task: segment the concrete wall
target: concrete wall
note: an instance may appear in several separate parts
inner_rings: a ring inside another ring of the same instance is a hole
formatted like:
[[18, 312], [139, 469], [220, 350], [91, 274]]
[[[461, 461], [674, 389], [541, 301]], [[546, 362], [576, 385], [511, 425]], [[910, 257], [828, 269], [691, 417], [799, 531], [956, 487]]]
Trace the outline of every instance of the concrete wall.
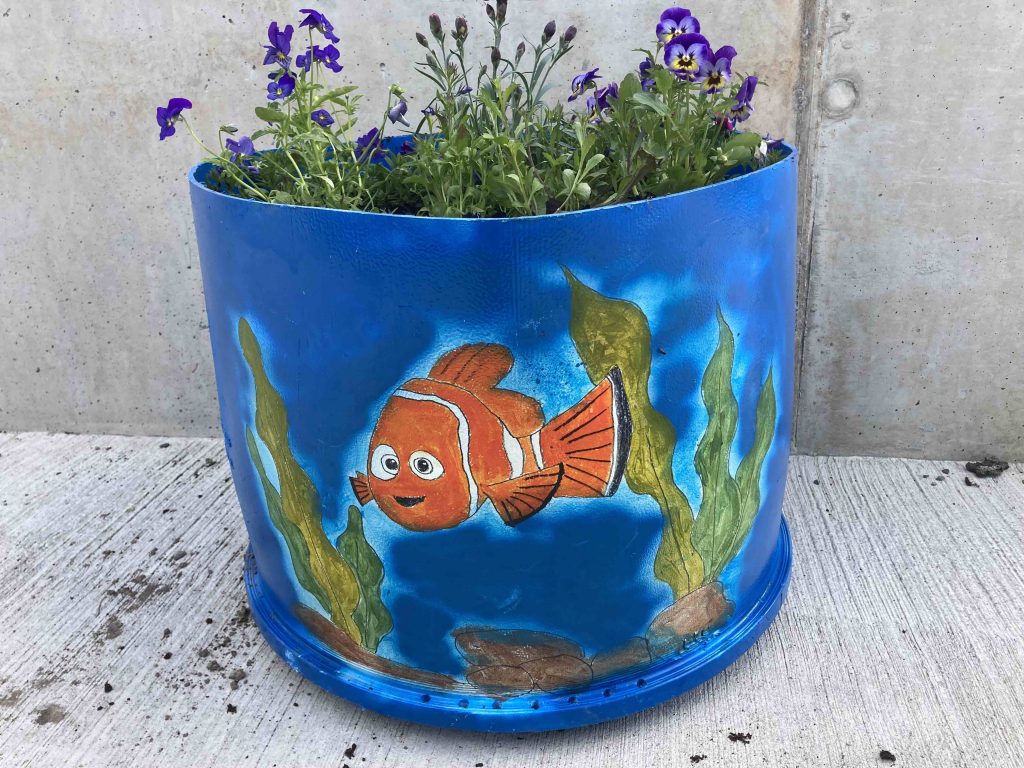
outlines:
[[[797, 139], [805, 153], [799, 320], [802, 356], [797, 448], [817, 452], [960, 456], [986, 450], [1024, 458], [1018, 333], [1024, 311], [1015, 296], [1024, 268], [1014, 262], [1023, 238], [1013, 223], [1021, 215], [1022, 96], [995, 51], [1012, 61], [1022, 48], [1021, 11], [989, 7], [978, 27], [907, 0], [877, 6], [816, 0], [740, 0], [691, 6], [717, 43], [732, 42], [740, 51], [739, 67], [763, 76], [755, 128]], [[192, 98], [196, 125], [208, 137], [222, 121], [246, 125], [266, 83], [258, 61], [266, 20], [294, 18], [300, 3], [199, 0], [138, 4], [9, 0], [0, 16], [0, 72], [0, 112], [0, 428], [167, 434], [214, 434], [217, 428], [216, 393], [204, 323], [201, 287], [184, 174], [200, 154], [185, 134], [158, 143], [152, 108], [173, 94]], [[435, 9], [449, 22], [462, 11], [478, 33], [483, 26], [482, 4], [468, 0], [335, 0], [320, 4], [340, 29], [345, 77], [362, 87], [370, 114], [380, 110], [387, 85], [396, 80], [414, 92], [423, 88], [411, 68], [419, 50], [412, 36]], [[511, 0], [514, 31], [539, 30], [549, 18], [579, 27], [578, 48], [563, 71], [566, 78], [588, 64], [617, 75], [636, 66], [633, 47], [646, 43], [664, 3]]]

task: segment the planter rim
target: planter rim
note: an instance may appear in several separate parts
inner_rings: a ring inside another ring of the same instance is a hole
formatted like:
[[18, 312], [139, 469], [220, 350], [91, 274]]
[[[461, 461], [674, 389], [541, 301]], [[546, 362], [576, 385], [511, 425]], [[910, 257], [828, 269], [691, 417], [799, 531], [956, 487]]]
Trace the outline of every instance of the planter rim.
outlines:
[[560, 219], [566, 217], [592, 215], [616, 210], [670, 203], [714, 189], [741, 183], [746, 179], [775, 171], [785, 165], [796, 163], [799, 157], [799, 149], [783, 141], [783, 146], [787, 153], [781, 160], [769, 166], [728, 178], [710, 185], [648, 199], [632, 201], [561, 213], [510, 217], [442, 217], [362, 211], [355, 209], [344, 209], [266, 202], [238, 197], [214, 190], [204, 184], [202, 179], [213, 165], [208, 161], [197, 163], [191, 168], [188, 175], [190, 186], [202, 193], [247, 205], [263, 206], [277, 210], [289, 209], [320, 212], [324, 215], [359, 216], [368, 221], [378, 217], [382, 220], [407, 220], [429, 222], [446, 222], [458, 226], [479, 226], [483, 223], [499, 225], [517, 222], [532, 222]]

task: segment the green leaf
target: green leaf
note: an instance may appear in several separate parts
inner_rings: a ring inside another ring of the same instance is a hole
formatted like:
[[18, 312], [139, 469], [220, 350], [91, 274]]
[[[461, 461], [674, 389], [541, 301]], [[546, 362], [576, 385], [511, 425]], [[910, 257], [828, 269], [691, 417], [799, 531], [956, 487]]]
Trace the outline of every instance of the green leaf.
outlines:
[[612, 99], [612, 104], [630, 101], [634, 94], [642, 92], [642, 86], [639, 77], [634, 73], [630, 73], [621, 80], [619, 87], [618, 99]]
[[274, 123], [283, 122], [286, 116], [280, 110], [263, 106], [254, 108], [257, 118], [269, 123]]
[[312, 594], [326, 611], [330, 611], [330, 598], [313, 574], [309, 564], [310, 560], [310, 551], [300, 529], [284, 515], [280, 494], [269, 479], [264, 466], [251, 428], [246, 427], [246, 440], [250, 456], [261, 482], [269, 515], [272, 523], [284, 539], [297, 580], [302, 587]]
[[349, 85], [329, 91], [319, 96], [314, 102], [314, 109], [319, 106], [328, 101], [336, 103], [343, 103], [342, 97], [358, 89], [356, 85]]
[[226, 124], [220, 126], [218, 130], [223, 133], [234, 134], [238, 132], [238, 127], [233, 125]]
[[701, 481], [702, 493], [701, 506], [693, 529], [693, 540], [705, 563], [705, 581], [712, 581], [719, 575], [727, 562], [726, 556], [735, 540], [739, 523], [739, 491], [730, 469], [731, 452], [738, 419], [738, 404], [733, 392], [732, 379], [734, 352], [734, 337], [719, 308], [717, 315], [719, 330], [718, 345], [704, 373], [701, 386], [702, 398], [708, 413], [708, 426], [697, 447], [694, 462]]
[[583, 284], [567, 269], [563, 268], [572, 296], [570, 335], [591, 380], [596, 384], [605, 378], [613, 367], [618, 367], [622, 375], [633, 423], [632, 445], [625, 472], [626, 482], [635, 493], [648, 495], [656, 501], [664, 517], [664, 532], [655, 558], [654, 569], [656, 577], [667, 583], [677, 599], [702, 585], [704, 569], [700, 556], [691, 544], [692, 510], [686, 497], [675, 483], [672, 470], [672, 458], [676, 445], [676, 434], [669, 420], [653, 408], [648, 390], [651, 367], [651, 337], [647, 318], [638, 306], [628, 301], [606, 297]]
[[632, 95], [631, 100], [636, 103], [646, 106], [662, 116], [667, 116], [669, 113], [669, 108], [659, 97], [654, 94], [641, 91]]
[[753, 149], [759, 147], [762, 141], [762, 137], [757, 132], [741, 132], [733, 135], [722, 146], [722, 150], [727, 153], [733, 148], [742, 147]]
[[279, 480], [282, 512], [284, 516], [299, 530], [309, 551], [309, 569], [326, 594], [329, 602], [328, 611], [331, 621], [356, 639], [361, 640], [359, 630], [351, 617], [359, 602], [359, 587], [352, 569], [327, 538], [322, 526], [320, 498], [312, 482], [293, 454], [288, 437], [288, 418], [284, 401], [269, 379], [265, 369], [260, 345], [247, 320], [239, 318], [238, 329], [240, 344], [254, 380], [256, 411], [255, 417], [256, 431], [273, 459]]
[[353, 619], [359, 628], [363, 646], [375, 653], [381, 638], [393, 629], [392, 618], [381, 597], [381, 586], [384, 576], [383, 563], [365, 537], [362, 512], [355, 506], [350, 504], [348, 511], [348, 525], [337, 541], [337, 547], [356, 575], [360, 593], [359, 603], [353, 615]]

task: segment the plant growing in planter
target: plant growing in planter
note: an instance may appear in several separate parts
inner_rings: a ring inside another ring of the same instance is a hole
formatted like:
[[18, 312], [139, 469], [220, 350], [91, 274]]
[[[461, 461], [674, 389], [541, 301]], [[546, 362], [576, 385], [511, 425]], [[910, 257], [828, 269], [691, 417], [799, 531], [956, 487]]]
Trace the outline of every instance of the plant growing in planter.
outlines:
[[[265, 126], [247, 135], [222, 125], [218, 145], [192, 173], [192, 192], [226, 444], [252, 547], [246, 582], [255, 615], [271, 644], [306, 676], [355, 701], [394, 715], [431, 723], [490, 730], [554, 729], [626, 714], [691, 687], [725, 667], [754, 642], [782, 605], [789, 573], [789, 544], [780, 509], [788, 452], [795, 231], [795, 154], [791, 147], [736, 128], [750, 116], [757, 78], [733, 73], [734, 47], [712, 47], [689, 10], [669, 7], [653, 25], [656, 39], [635, 70], [612, 82], [597, 67], [562, 79], [558, 66], [576, 41], [576, 28], [547, 23], [536, 42], [510, 40], [503, 1], [487, 8], [490, 27], [483, 60], [470, 59], [470, 26], [459, 16], [449, 32], [436, 14], [417, 37], [432, 95], [422, 100], [393, 85], [383, 115], [357, 129], [359, 95], [340, 81], [339, 35], [323, 13], [306, 8], [295, 25], [270, 24], [264, 58], [269, 84], [256, 116]], [[188, 100], [174, 99], [156, 112], [162, 140], [187, 123]]]

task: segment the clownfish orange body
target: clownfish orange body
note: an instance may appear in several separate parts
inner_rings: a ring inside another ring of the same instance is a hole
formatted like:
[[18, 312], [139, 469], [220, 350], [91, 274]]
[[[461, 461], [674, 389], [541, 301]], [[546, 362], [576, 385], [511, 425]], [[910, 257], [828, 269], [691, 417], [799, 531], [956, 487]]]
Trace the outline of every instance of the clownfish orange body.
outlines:
[[390, 519], [410, 530], [427, 531], [454, 527], [474, 514], [488, 500], [507, 524], [516, 525], [543, 509], [554, 497], [594, 498], [614, 495], [620, 483], [630, 448], [632, 425], [620, 371], [616, 367], [576, 405], [545, 424], [541, 404], [526, 395], [496, 386], [513, 367], [514, 357], [504, 345], [480, 343], [462, 346], [443, 355], [425, 378], [410, 379], [387, 400], [370, 439], [367, 476], [358, 472], [350, 481], [361, 505], [373, 500]]

